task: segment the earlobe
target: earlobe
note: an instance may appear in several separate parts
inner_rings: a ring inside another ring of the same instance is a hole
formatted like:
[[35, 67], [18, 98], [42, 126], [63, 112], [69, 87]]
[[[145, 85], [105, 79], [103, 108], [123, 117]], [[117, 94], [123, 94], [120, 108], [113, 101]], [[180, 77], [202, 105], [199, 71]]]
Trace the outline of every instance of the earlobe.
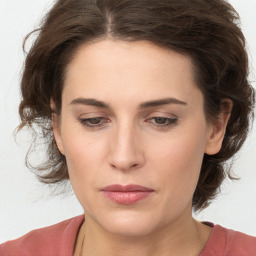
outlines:
[[221, 111], [215, 121], [210, 125], [209, 130], [208, 138], [205, 149], [205, 153], [209, 155], [213, 155], [218, 153], [220, 150], [222, 146], [223, 139], [225, 135], [226, 129], [231, 113], [233, 105], [232, 100], [228, 99], [224, 99], [223, 98], [222, 103]]
[[55, 105], [52, 99], [51, 98], [50, 105], [52, 111], [51, 122], [51, 123], [54, 135], [55, 140], [58, 148], [62, 155], [65, 155], [64, 152], [61, 136], [60, 129], [59, 119], [56, 113], [55, 109]]

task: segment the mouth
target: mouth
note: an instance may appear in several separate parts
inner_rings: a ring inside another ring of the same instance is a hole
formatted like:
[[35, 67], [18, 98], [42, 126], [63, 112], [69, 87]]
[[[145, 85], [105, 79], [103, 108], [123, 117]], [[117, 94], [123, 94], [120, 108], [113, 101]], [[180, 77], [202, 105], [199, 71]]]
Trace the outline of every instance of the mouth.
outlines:
[[117, 184], [116, 184], [105, 187], [101, 190], [105, 197], [115, 203], [120, 204], [128, 205], [133, 204], [146, 198], [150, 196], [154, 191], [153, 189], [149, 188], [139, 185], [130, 184], [125, 186]]

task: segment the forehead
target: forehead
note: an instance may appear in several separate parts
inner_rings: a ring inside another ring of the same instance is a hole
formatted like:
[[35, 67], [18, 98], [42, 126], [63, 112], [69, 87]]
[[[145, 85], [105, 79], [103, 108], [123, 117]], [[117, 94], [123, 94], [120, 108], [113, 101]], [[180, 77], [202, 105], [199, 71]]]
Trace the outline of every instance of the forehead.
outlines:
[[68, 98], [83, 97], [97, 98], [101, 100], [118, 100], [113, 96], [118, 95], [118, 97], [129, 102], [132, 100], [138, 101], [142, 98], [146, 100], [151, 100], [168, 96], [179, 98], [180, 100], [189, 101], [192, 95], [198, 92], [193, 73], [193, 67], [191, 59], [187, 56], [178, 53], [174, 51], [163, 48], [146, 41], [129, 42], [108, 40], [104, 40], [85, 45], [79, 48], [72, 61], [68, 65], [63, 95]]

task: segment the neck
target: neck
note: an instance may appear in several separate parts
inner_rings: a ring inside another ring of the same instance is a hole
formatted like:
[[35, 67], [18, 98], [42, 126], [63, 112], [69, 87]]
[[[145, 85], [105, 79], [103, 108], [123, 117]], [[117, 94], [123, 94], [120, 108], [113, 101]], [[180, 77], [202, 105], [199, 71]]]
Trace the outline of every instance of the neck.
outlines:
[[83, 237], [83, 245], [80, 254], [82, 256], [86, 256], [90, 255], [97, 256], [111, 256], [115, 255], [122, 256], [133, 256], [137, 255], [144, 256], [171, 256], [181, 255], [198, 256], [204, 247], [210, 235], [211, 229], [208, 227], [196, 221], [191, 217], [186, 222], [182, 221], [183, 222], [178, 221], [160, 229], [151, 234], [140, 236], [124, 236], [111, 233], [105, 230], [87, 216], [80, 233], [80, 237]]

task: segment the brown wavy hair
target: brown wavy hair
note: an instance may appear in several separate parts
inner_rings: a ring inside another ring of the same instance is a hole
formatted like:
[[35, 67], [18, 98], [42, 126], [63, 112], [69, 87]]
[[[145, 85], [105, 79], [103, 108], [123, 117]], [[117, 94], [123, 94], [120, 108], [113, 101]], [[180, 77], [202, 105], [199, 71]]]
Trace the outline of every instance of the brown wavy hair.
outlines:
[[[21, 84], [22, 99], [19, 109], [21, 120], [18, 130], [26, 126], [32, 128], [34, 140], [27, 156], [26, 162], [28, 167], [32, 168], [42, 182], [47, 183], [61, 183], [69, 179], [65, 157], [58, 151], [51, 126], [52, 111], [50, 107], [50, 99], [54, 99], [57, 114], [61, 113], [61, 97], [67, 66], [74, 56], [79, 47], [87, 43], [107, 38], [132, 42], [142, 40], [147, 40], [159, 46], [190, 56], [193, 62], [194, 74], [199, 88], [204, 96], [204, 107], [207, 120], [215, 120], [220, 112], [223, 99], [228, 98], [232, 100], [233, 107], [221, 150], [215, 155], [204, 155], [199, 181], [193, 196], [193, 206], [196, 211], [205, 208], [216, 195], [222, 182], [227, 175], [232, 178], [227, 162], [242, 146], [247, 136], [253, 112], [255, 101], [254, 91], [248, 80], [248, 57], [246, 51], [245, 39], [239, 25], [239, 15], [228, 2], [221, 0], [58, 0], [45, 17], [40, 28], [32, 32], [25, 38], [24, 45], [29, 36], [37, 30], [38, 34], [26, 57]], [[42, 139], [43, 145], [47, 144], [46, 152], [41, 163], [35, 166], [30, 163], [28, 156], [41, 144], [38, 140]]]

